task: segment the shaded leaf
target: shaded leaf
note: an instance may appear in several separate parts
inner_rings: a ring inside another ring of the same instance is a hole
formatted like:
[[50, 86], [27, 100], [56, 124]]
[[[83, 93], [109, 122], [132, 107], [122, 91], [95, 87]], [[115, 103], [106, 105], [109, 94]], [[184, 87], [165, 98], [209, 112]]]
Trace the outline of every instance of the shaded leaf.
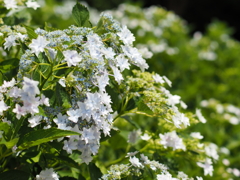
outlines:
[[0, 179], [3, 180], [28, 180], [30, 176], [31, 175], [26, 172], [18, 170], [9, 170], [11, 171], [6, 171], [2, 173], [0, 173]]
[[53, 159], [55, 159], [60, 161], [60, 164], [64, 164], [68, 166], [69, 167], [79, 168], [79, 164], [77, 163], [72, 159], [67, 156], [58, 156]]
[[120, 133], [120, 130], [111, 129], [110, 134], [110, 136], [105, 136], [102, 132], [100, 141], [101, 142], [105, 141], [119, 133]]
[[71, 106], [71, 99], [69, 94], [62, 86], [57, 83], [56, 88], [56, 97], [58, 101], [59, 105], [60, 105], [65, 108], [70, 108]]
[[115, 149], [125, 148], [124, 149], [126, 148], [128, 144], [125, 138], [120, 135], [121, 134], [116, 134], [116, 135], [109, 139], [109, 143], [110, 143], [112, 148]]
[[19, 59], [15, 58], [11, 59], [5, 60], [1, 62], [0, 63], [0, 71], [3, 73], [9, 73], [9, 71], [11, 71], [19, 66]]
[[52, 140], [57, 139], [61, 137], [64, 137], [72, 135], [79, 135], [79, 133], [71, 131], [63, 130], [55, 128], [51, 128], [49, 129], [42, 129], [34, 131], [31, 132], [24, 135], [19, 141], [18, 146], [18, 150], [21, 150], [44, 143], [48, 142]]
[[91, 163], [87, 166], [89, 166], [89, 172], [91, 180], [99, 180], [97, 179], [101, 178], [102, 174], [100, 170], [94, 163]]

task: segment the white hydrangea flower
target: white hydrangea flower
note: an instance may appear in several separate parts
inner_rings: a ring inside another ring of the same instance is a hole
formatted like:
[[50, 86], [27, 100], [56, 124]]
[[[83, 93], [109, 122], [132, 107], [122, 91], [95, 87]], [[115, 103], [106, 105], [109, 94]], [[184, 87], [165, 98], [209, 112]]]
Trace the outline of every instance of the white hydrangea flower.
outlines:
[[16, 9], [18, 7], [17, 4], [16, 0], [4, 0], [4, 6], [8, 9]]
[[29, 8], [33, 8], [35, 10], [41, 6], [36, 2], [31, 0], [28, 0], [26, 3], [27, 7]]
[[124, 157], [131, 157], [136, 155], [139, 151], [134, 151], [136, 152], [128, 152], [126, 156]]
[[206, 158], [205, 162], [201, 163], [203, 162], [197, 162], [197, 164], [198, 166], [203, 168], [204, 170], [204, 174], [205, 176], [209, 174], [211, 177], [213, 173], [213, 171], [212, 160], [210, 158]]
[[97, 81], [100, 92], [105, 92], [106, 91], [105, 88], [109, 83], [109, 79], [108, 74], [106, 71], [102, 74], [104, 75], [98, 76], [97, 77]]
[[198, 139], [203, 139], [203, 136], [198, 132], [193, 132], [189, 135], [192, 137]]
[[159, 134], [159, 135], [161, 139], [160, 144], [161, 144], [165, 147], [163, 148], [171, 147], [174, 149], [172, 150], [181, 149], [185, 151], [186, 149], [185, 145], [183, 143], [182, 139], [178, 137], [178, 134], [177, 136], [176, 131], [171, 131], [173, 132], [169, 132], [164, 134]]
[[155, 82], [158, 83], [163, 84], [165, 82], [162, 77], [158, 74], [156, 74], [152, 76]]
[[41, 119], [42, 121], [42, 116], [36, 115], [37, 116], [32, 116], [32, 117], [28, 119], [29, 124], [30, 122], [29, 126], [33, 128], [34, 127], [40, 124]]
[[139, 68], [143, 71], [149, 67], [145, 60], [143, 59], [141, 54], [139, 53], [138, 49], [130, 46], [126, 45], [125, 46], [121, 45], [121, 48], [126, 56], [132, 61], [132, 63], [139, 67], [141, 67]]
[[200, 59], [206, 60], [213, 61], [217, 59], [217, 54], [215, 52], [211, 51], [204, 51], [206, 52], [203, 51], [199, 53], [198, 56]]
[[15, 104], [15, 108], [13, 110], [14, 113], [16, 113], [17, 120], [18, 119], [22, 118], [21, 117], [21, 116], [25, 116], [27, 113], [27, 112], [26, 108], [19, 105], [20, 104]]
[[123, 26], [122, 30], [120, 30], [122, 31], [116, 34], [119, 36], [120, 40], [121, 40], [125, 43], [124, 44], [128, 45], [132, 45], [133, 41], [135, 41], [135, 37], [134, 36], [127, 27], [128, 26]]
[[77, 148], [77, 142], [74, 141], [74, 139], [70, 139], [71, 140], [66, 141], [68, 140], [65, 140], [64, 143], [63, 149], [67, 151], [67, 153], [72, 154], [72, 150], [76, 150]]
[[218, 150], [218, 146], [216, 144], [212, 143], [211, 143], [207, 146], [205, 146], [205, 151], [208, 156], [214, 158], [212, 159], [218, 160], [219, 156], [217, 150]]
[[0, 102], [0, 115], [3, 115], [3, 111], [6, 111], [9, 107], [9, 105], [8, 107], [2, 99]]
[[46, 38], [42, 36], [38, 36], [38, 37], [37, 39], [33, 39], [31, 44], [28, 46], [30, 47], [32, 52], [36, 54], [37, 57], [39, 53], [44, 51], [44, 49], [49, 43]]
[[150, 137], [152, 136], [149, 136], [146, 132], [145, 134], [141, 136], [141, 139], [147, 141], [152, 138]]
[[142, 164], [139, 160], [139, 159], [134, 156], [135, 157], [130, 157], [129, 161], [130, 161], [133, 166], [136, 167], [140, 168], [144, 166]]
[[173, 116], [172, 117], [173, 122], [174, 124], [177, 128], [181, 128], [180, 124], [181, 126], [183, 123], [184, 127], [186, 127], [190, 125], [189, 120], [189, 118], [184, 115], [186, 114], [181, 113], [178, 111], [174, 113], [177, 113]]
[[181, 97], [177, 95], [168, 94], [167, 97], [168, 95], [167, 103], [171, 106], [173, 106], [180, 103], [180, 101]]
[[171, 174], [169, 173], [165, 173], [167, 174], [158, 174], [157, 176], [157, 180], [179, 180], [177, 178], [173, 178]]
[[230, 154], [230, 150], [229, 149], [225, 147], [221, 147], [220, 150], [221, 153], [228, 155]]
[[172, 82], [165, 76], [163, 76], [163, 78], [167, 84], [171, 87], [172, 87]]
[[79, 109], [71, 109], [67, 111], [68, 117], [69, 115], [68, 119], [73, 122], [76, 123], [78, 122], [78, 119], [80, 115], [79, 114]]
[[52, 168], [48, 169], [46, 169], [41, 171], [39, 175], [36, 176], [36, 180], [59, 180], [58, 174], [52, 170], [54, 169]]
[[11, 121], [9, 120], [6, 119], [8, 118], [3, 118], [2, 121], [3, 122], [7, 123], [9, 126], [11, 123]]
[[186, 109], [187, 107], [187, 105], [182, 101], [180, 101], [180, 104], [183, 109]]
[[83, 151], [81, 155], [80, 156], [80, 157], [82, 161], [83, 162], [87, 164], [88, 165], [92, 160], [93, 159], [91, 155], [91, 151]]
[[64, 60], [68, 62], [67, 63], [69, 67], [74, 66], [78, 65], [76, 64], [80, 62], [81, 62], [82, 58], [81, 57], [78, 53], [77, 51], [73, 50], [65, 50], [67, 51], [63, 51], [63, 54], [65, 58]]
[[56, 116], [58, 117], [53, 119], [53, 120], [57, 125], [59, 129], [68, 130], [72, 129], [71, 128], [71, 126], [67, 126], [67, 124], [68, 120], [69, 122], [68, 117], [67, 115], [63, 115], [60, 113]]
[[135, 144], [139, 138], [141, 134], [141, 130], [140, 129], [138, 130], [134, 130], [129, 133], [128, 137], [128, 141], [127, 142], [131, 144]]
[[200, 109], [196, 109], [196, 114], [200, 122], [205, 123], [206, 123], [206, 120], [203, 116]]
[[148, 59], [152, 57], [153, 55], [154, 54], [147, 49], [149, 48], [143, 47], [139, 49], [139, 50], [142, 55], [142, 57]]
[[112, 68], [115, 80], [118, 82], [119, 85], [123, 79], [124, 79], [120, 71], [117, 67], [113, 66], [110, 67]]
[[225, 166], [229, 166], [230, 165], [230, 161], [227, 159], [223, 159], [222, 162]]
[[188, 180], [188, 174], [187, 176], [184, 172], [180, 171], [179, 170], [177, 177], [182, 180]]
[[17, 44], [16, 41], [16, 36], [15, 35], [11, 35], [5, 38], [4, 49], [8, 49], [8, 51], [11, 47], [16, 45]]
[[89, 109], [93, 110], [95, 109], [99, 109], [101, 104], [101, 97], [99, 93], [86, 93], [87, 99], [86, 101], [85, 99], [85, 104], [88, 110]]
[[124, 54], [121, 54], [116, 57], [117, 66], [120, 68], [121, 72], [126, 69], [127, 69], [131, 68], [129, 67], [130, 65], [130, 63], [129, 63], [127, 58], [125, 58]]
[[22, 41], [24, 41], [27, 37], [27, 35], [19, 33], [18, 34], [17, 32], [16, 37]]
[[65, 77], [61, 77], [63, 78], [60, 78], [58, 82], [62, 87], [66, 87], [65, 81]]
[[31, 95], [33, 96], [37, 94], [41, 94], [40, 93], [38, 86], [39, 82], [37, 81], [32, 80], [26, 77], [24, 77], [23, 80], [24, 80], [23, 83], [23, 88], [22, 88], [24, 92], [26, 92]]

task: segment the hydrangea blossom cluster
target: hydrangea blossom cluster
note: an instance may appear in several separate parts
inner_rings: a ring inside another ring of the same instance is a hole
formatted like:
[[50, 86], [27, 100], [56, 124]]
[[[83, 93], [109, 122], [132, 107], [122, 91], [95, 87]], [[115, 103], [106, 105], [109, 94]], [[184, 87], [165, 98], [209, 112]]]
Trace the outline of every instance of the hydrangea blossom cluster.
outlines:
[[6, 7], [6, 9], [15, 10], [23, 7], [25, 6], [22, 6], [23, 3], [25, 3], [24, 5], [26, 6], [24, 7], [31, 8], [33, 8], [35, 10], [41, 6], [35, 1], [33, 0], [28, 0], [25, 2], [25, 0], [19, 0], [21, 1], [13, 0], [4, 0], [3, 3], [4, 3], [4, 7]]
[[208, 100], [203, 100], [200, 105], [201, 105], [202, 108], [209, 108], [215, 111], [215, 116], [223, 117], [221, 118], [225, 121], [227, 121], [233, 125], [238, 125], [240, 122], [240, 108], [237, 107], [231, 104], [224, 104], [215, 99], [212, 98]]
[[[73, 94], [78, 94], [72, 102], [71, 107], [63, 110], [57, 113], [53, 120], [59, 129], [70, 130], [79, 132], [82, 136], [71, 136], [69, 140], [65, 140], [63, 149], [70, 153], [74, 150], [78, 149], [82, 152], [81, 157], [84, 163], [88, 163], [92, 160], [91, 154], [95, 155], [98, 151], [101, 132], [103, 132], [105, 136], [110, 135], [110, 131], [113, 121], [111, 103], [111, 99], [106, 91], [106, 87], [112, 79], [119, 85], [123, 80], [122, 72], [126, 69], [129, 69], [131, 64], [138, 66], [144, 71], [148, 66], [146, 62], [136, 48], [132, 47], [134, 37], [125, 25], [123, 28], [108, 15], [102, 14], [101, 21], [108, 21], [108, 26], [104, 27], [106, 32], [100, 35], [91, 28], [71, 26], [66, 30], [47, 31], [39, 28], [35, 32], [38, 38], [32, 39], [28, 46], [29, 47], [21, 57], [18, 75], [18, 81], [23, 81], [23, 89], [13, 88], [10, 93], [11, 96], [21, 99], [23, 106], [17, 104], [13, 110], [16, 114], [18, 119], [28, 113], [33, 114], [29, 121], [31, 127], [37, 126], [41, 120], [41, 116], [34, 116], [38, 111], [38, 105], [37, 100], [41, 100], [46, 105], [50, 105], [44, 100], [44, 96], [40, 99], [36, 99], [35, 95], [39, 94], [39, 89], [37, 88], [38, 82], [30, 80], [33, 75], [34, 70], [37, 70], [36, 63], [43, 55], [47, 57], [47, 61], [41, 63], [44, 65], [50, 66], [55, 65], [51, 72], [57, 71], [59, 69], [71, 69], [71, 74], [54, 76], [59, 80], [57, 83], [67, 89], [73, 87]], [[22, 41], [27, 44], [29, 40], [26, 34], [19, 34], [9, 33], [5, 40], [5, 48], [9, 49], [18, 45], [17, 41]], [[50, 87], [43, 83], [38, 85], [46, 90]], [[8, 108], [2, 103], [3, 110]], [[49, 123], [51, 117], [45, 117]], [[46, 76], [42, 74], [43, 78], [48, 80]]]
[[[131, 155], [129, 155], [129, 164], [112, 165], [108, 171], [108, 173], [103, 175], [101, 178], [103, 180], [117, 179], [121, 179], [128, 176], [131, 171], [131, 174], [135, 174], [137, 176], [141, 176], [141, 170], [145, 168], [149, 169], [149, 171], [152, 171], [156, 173], [156, 175], [155, 179], [160, 180], [182, 180], [180, 179], [189, 180], [193, 180], [193, 178], [189, 178], [186, 174], [181, 171], [178, 171], [177, 177], [172, 177], [172, 173], [171, 175], [169, 171], [169, 168], [162, 164], [157, 161], [152, 160], [154, 161], [149, 160], [149, 158], [143, 154], [140, 154], [140, 158], [135, 157], [136, 153], [137, 152], [132, 153], [127, 153]], [[202, 180], [202, 177], [195, 177], [199, 180]]]
[[38, 82], [30, 79], [26, 77], [24, 77], [24, 79], [22, 83], [22, 88], [17, 87], [17, 82], [13, 79], [7, 83], [5, 80], [2, 86], [0, 86], [0, 92], [5, 95], [5, 97], [2, 95], [0, 103], [1, 107], [0, 115], [5, 115], [2, 113], [12, 107], [10, 107], [5, 104], [4, 101], [7, 98], [12, 98], [15, 103], [15, 107], [11, 110], [16, 114], [16, 118], [19, 119], [22, 117], [26, 116], [27, 114], [31, 114], [31, 118], [28, 119], [30, 127], [34, 127], [40, 123], [41, 118], [42, 117], [37, 115], [39, 112], [39, 106], [49, 106], [49, 104], [48, 97], [47, 99], [44, 95], [40, 95], [40, 92], [38, 88]]

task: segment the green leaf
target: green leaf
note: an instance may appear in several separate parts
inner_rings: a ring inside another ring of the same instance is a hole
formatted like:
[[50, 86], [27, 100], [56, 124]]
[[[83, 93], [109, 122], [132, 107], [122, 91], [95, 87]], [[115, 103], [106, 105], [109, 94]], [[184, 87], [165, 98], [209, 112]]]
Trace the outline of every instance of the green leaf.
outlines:
[[126, 148], [128, 144], [125, 138], [119, 134], [117, 134], [108, 140], [111, 146], [114, 150], [119, 149], [124, 149]]
[[191, 150], [188, 151], [195, 155], [199, 155], [199, 153], [195, 151]]
[[89, 12], [87, 8], [81, 4], [79, 3], [78, 3], [73, 7], [72, 11], [72, 15], [74, 20], [79, 27], [85, 26], [86, 27], [91, 27], [91, 24], [89, 20]]
[[153, 111], [142, 101], [144, 100], [141, 100], [137, 102], [138, 111], [139, 111], [152, 115], [153, 113]]
[[64, 164], [68, 166], [69, 167], [73, 167], [78, 169], [79, 168], [79, 164], [77, 163], [72, 159], [67, 156], [58, 156], [53, 158], [58, 161], [59, 161], [59, 164]]
[[26, 172], [18, 170], [9, 170], [11, 171], [6, 171], [2, 173], [0, 173], [1, 180], [28, 180], [30, 176], [30, 174]]
[[16, 145], [19, 139], [20, 138], [16, 138], [9, 141], [6, 141], [6, 140], [2, 138], [0, 144], [4, 144], [8, 149], [10, 149], [15, 145]]
[[56, 97], [59, 104], [60, 105], [65, 108], [70, 108], [71, 106], [71, 99], [69, 94], [62, 86], [57, 83], [56, 88]]
[[72, 135], [79, 135], [79, 133], [71, 131], [58, 129], [56, 128], [51, 128], [49, 129], [42, 129], [34, 131], [31, 131], [31, 132], [24, 135], [19, 141], [18, 146], [18, 150], [23, 150], [33, 146], [39, 145], [43, 143], [49, 142], [49, 141], [63, 137], [69, 136]]
[[4, 7], [0, 7], [0, 15], [4, 15], [7, 14], [8, 10]]
[[88, 166], [89, 168], [89, 172], [91, 180], [99, 180], [97, 179], [101, 178], [102, 174], [100, 170], [94, 163], [90, 163]]
[[5, 122], [0, 122], [0, 131], [4, 131], [6, 135], [8, 133], [10, 126]]
[[120, 130], [111, 129], [110, 134], [110, 136], [105, 136], [102, 132], [100, 142], [103, 142], [109, 139], [119, 133], [120, 133]]
[[0, 63], [0, 71], [3, 73], [9, 73], [9, 71], [13, 71], [12, 70], [17, 68], [19, 65], [19, 59], [15, 58], [11, 59], [8, 59], [1, 62]]
[[45, 24], [44, 29], [47, 31], [54, 31], [58, 29], [52, 27], [49, 25], [48, 24], [46, 21]]
[[2, 84], [4, 80], [9, 81], [14, 77], [17, 75], [18, 71], [19, 63], [19, 59], [15, 58], [11, 59], [8, 59], [1, 62], [0, 63], [0, 85]]
[[135, 121], [134, 122], [130, 116], [121, 116], [121, 118], [125, 119], [127, 121], [132, 125], [138, 129], [140, 129], [140, 127]]
[[36, 39], [38, 36], [35, 32], [34, 30], [35, 29], [29, 26], [27, 26], [23, 24], [21, 25], [24, 26], [26, 28], [27, 32], [28, 35], [30, 39]]

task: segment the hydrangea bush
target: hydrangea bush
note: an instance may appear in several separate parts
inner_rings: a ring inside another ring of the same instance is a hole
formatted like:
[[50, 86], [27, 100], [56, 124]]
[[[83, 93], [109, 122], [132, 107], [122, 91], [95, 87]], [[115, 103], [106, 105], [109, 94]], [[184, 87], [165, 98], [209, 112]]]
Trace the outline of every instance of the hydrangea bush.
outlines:
[[149, 66], [144, 58], [151, 58], [150, 52], [143, 50], [139, 51], [133, 44], [135, 38], [126, 25], [122, 25], [107, 14], [102, 13], [95, 27], [89, 20], [89, 13], [86, 7], [78, 3], [72, 8], [72, 17], [76, 24], [64, 29], [57, 29], [46, 24], [44, 28], [30, 26], [27, 8], [40, 8], [36, 1], [1, 1], [1, 13], [0, 40], [1, 44], [0, 65], [0, 163], [0, 176], [3, 180], [8, 179], [38, 179], [56, 180], [61, 179], [159, 179], [194, 179], [201, 180], [204, 176], [208, 177], [213, 176], [214, 171], [213, 164], [217, 162], [219, 156], [215, 144], [203, 141], [203, 136], [198, 132], [192, 132], [188, 127], [193, 124], [200, 123], [206, 123], [206, 119], [202, 116], [200, 109], [194, 114], [186, 110], [187, 106], [178, 95], [174, 95], [167, 89], [173, 85], [166, 76], [146, 71]]

